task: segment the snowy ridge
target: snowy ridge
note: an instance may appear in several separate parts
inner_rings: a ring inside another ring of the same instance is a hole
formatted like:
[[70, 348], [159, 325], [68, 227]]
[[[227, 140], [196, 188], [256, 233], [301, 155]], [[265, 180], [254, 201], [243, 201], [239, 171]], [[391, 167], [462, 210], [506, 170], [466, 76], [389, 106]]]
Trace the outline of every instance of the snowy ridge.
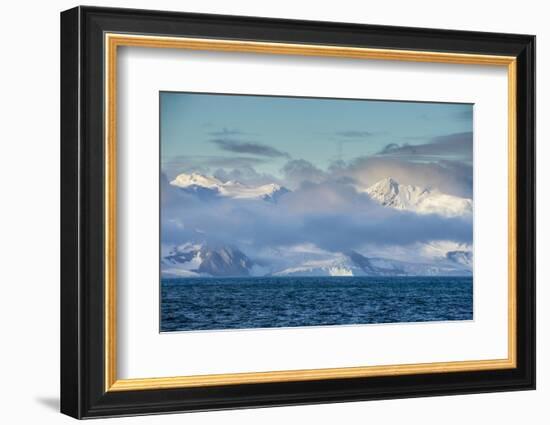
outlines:
[[212, 246], [188, 243], [183, 245], [173, 247], [168, 254], [162, 258], [161, 268], [163, 277], [226, 277], [249, 276], [400, 276], [471, 275], [471, 263], [466, 259], [471, 259], [471, 254], [465, 251], [451, 251], [435, 263], [410, 263], [392, 259], [367, 257], [355, 251], [351, 251], [344, 253], [332, 253], [326, 252], [312, 253], [294, 261], [283, 268], [274, 264], [267, 264], [253, 260], [237, 248], [228, 246]]
[[275, 183], [271, 183], [258, 186], [251, 186], [235, 181], [230, 180], [225, 183], [215, 177], [205, 176], [198, 173], [187, 174], [183, 173], [178, 175], [175, 179], [170, 182], [171, 185], [183, 189], [189, 189], [195, 191], [198, 189], [207, 189], [219, 196], [237, 199], [274, 199], [279, 195], [288, 192], [287, 189]]
[[436, 276], [471, 275], [471, 270], [468, 266], [452, 261], [442, 261], [435, 263], [412, 263], [389, 259], [366, 257], [354, 251], [350, 251], [346, 253], [339, 253], [333, 254], [332, 258], [328, 258], [321, 260], [312, 260], [306, 261], [296, 266], [287, 268], [274, 273], [273, 276]]
[[472, 213], [472, 200], [443, 193], [436, 189], [422, 188], [418, 186], [400, 184], [394, 179], [390, 177], [379, 181], [365, 189], [359, 189], [359, 191], [366, 193], [375, 201], [384, 206], [396, 209], [410, 211], [420, 214], [437, 214], [448, 217], [460, 216]]

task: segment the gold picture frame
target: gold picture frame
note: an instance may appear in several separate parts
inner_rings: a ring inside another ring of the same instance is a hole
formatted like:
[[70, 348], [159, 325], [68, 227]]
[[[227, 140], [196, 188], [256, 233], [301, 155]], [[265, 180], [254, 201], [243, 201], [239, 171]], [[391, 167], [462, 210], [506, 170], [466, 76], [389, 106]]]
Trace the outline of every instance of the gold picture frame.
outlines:
[[[106, 113], [105, 149], [107, 167], [105, 193], [106, 216], [105, 251], [106, 272], [105, 277], [105, 336], [105, 391], [142, 390], [291, 381], [383, 376], [449, 372], [491, 370], [512, 368], [516, 367], [516, 251], [516, 136], [515, 129], [516, 107], [516, 58], [511, 56], [500, 56], [454, 53], [308, 45], [225, 40], [150, 36], [107, 33], [105, 37], [105, 70], [107, 83], [105, 87]], [[383, 60], [495, 66], [506, 67], [508, 75], [508, 171], [509, 175], [508, 188], [509, 209], [508, 214], [509, 243], [508, 250], [508, 358], [502, 359], [355, 367], [279, 371], [187, 376], [117, 379], [116, 370], [116, 207], [116, 140], [117, 52], [119, 47], [137, 47], [221, 51], [245, 53], [274, 54], [352, 58], [360, 60]]]

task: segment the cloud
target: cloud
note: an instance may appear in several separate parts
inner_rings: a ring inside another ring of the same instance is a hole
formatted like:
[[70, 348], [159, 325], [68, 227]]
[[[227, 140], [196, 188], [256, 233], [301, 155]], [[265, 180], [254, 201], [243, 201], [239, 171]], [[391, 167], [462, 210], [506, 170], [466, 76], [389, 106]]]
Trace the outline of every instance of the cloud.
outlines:
[[392, 177], [402, 184], [413, 185], [438, 189], [445, 193], [452, 195], [471, 198], [472, 194], [473, 170], [471, 164], [455, 161], [441, 160], [429, 163], [411, 162], [405, 159], [388, 157], [361, 157], [351, 161], [334, 161], [326, 171], [319, 168], [304, 159], [292, 160], [286, 163], [281, 170], [283, 184], [292, 189], [297, 188], [306, 183], [320, 183], [333, 182], [346, 183], [365, 188], [387, 177]]
[[401, 213], [379, 220], [368, 220], [368, 215], [322, 215], [310, 217], [305, 223], [303, 229], [304, 233], [311, 234], [311, 242], [322, 248], [334, 251], [341, 251], [349, 249], [359, 249], [367, 241], [383, 246], [392, 245], [407, 245], [422, 242], [428, 242], [436, 240], [451, 240], [463, 242], [469, 242], [471, 238], [471, 221], [460, 219], [447, 219], [437, 216], [421, 216], [410, 213]]
[[303, 159], [296, 160], [292, 160], [286, 163], [281, 170], [287, 185], [293, 188], [300, 186], [302, 183], [306, 182], [319, 183], [327, 179], [328, 175], [322, 170], [316, 167], [311, 163]]
[[473, 156], [473, 132], [464, 132], [439, 136], [432, 138], [428, 143], [411, 145], [406, 143], [401, 145], [394, 143], [388, 144], [376, 155], [379, 156], [408, 159], [408, 161], [431, 161], [441, 159], [450, 159], [466, 161], [471, 161]]
[[213, 176], [224, 182], [231, 180], [246, 184], [255, 186], [273, 183], [284, 184], [279, 179], [267, 173], [260, 173], [250, 166], [245, 166], [229, 170], [221, 168], [214, 171]]
[[341, 161], [333, 163], [330, 169], [331, 178], [346, 177], [355, 180], [361, 187], [367, 187], [386, 177], [392, 177], [402, 184], [414, 185], [431, 188], [436, 188], [447, 194], [464, 197], [472, 197], [472, 190], [473, 170], [471, 164], [455, 161], [441, 160], [429, 163], [413, 162], [401, 158], [387, 157], [362, 157], [348, 162]]
[[175, 193], [175, 197], [182, 195], [182, 199], [162, 209], [162, 242], [168, 244], [179, 244], [199, 239], [212, 243], [232, 244], [241, 247], [246, 253], [269, 248], [311, 244], [331, 252], [340, 252], [374, 244], [381, 246], [404, 245], [441, 240], [451, 240], [460, 243], [472, 243], [472, 218], [447, 218], [434, 215], [417, 215], [413, 213], [385, 208], [373, 202], [367, 195], [358, 193], [351, 184], [330, 182], [318, 184], [310, 183], [303, 185], [295, 191], [282, 196], [276, 204], [259, 200], [253, 201], [239, 201], [223, 198], [212, 201], [192, 201], [183, 193]]
[[235, 153], [248, 154], [273, 158], [277, 158], [281, 157], [286, 158], [290, 158], [290, 155], [275, 148], [255, 142], [249, 141], [241, 141], [234, 139], [222, 137], [224, 138], [215, 138], [210, 140], [210, 142], [215, 144], [222, 150]]
[[252, 134], [239, 130], [240, 129], [224, 128], [220, 129], [222, 130], [213, 131], [208, 133], [209, 135], [217, 137], [227, 137], [245, 135]]
[[168, 160], [162, 161], [162, 169], [169, 177], [173, 177], [182, 172], [196, 172], [204, 174], [210, 174], [213, 169], [223, 168], [226, 169], [237, 169], [256, 166], [265, 163], [266, 159], [262, 158], [258, 158], [239, 156], [226, 157], [226, 156], [205, 155], [191, 156], [183, 155], [172, 157]]

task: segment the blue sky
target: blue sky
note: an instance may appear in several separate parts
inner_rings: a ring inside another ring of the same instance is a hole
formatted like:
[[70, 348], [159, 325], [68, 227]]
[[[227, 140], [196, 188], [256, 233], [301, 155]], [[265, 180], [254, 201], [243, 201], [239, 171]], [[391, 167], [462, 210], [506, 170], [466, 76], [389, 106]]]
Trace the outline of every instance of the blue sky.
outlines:
[[[283, 169], [289, 161], [304, 160], [321, 170], [326, 170], [337, 161], [350, 163], [358, 158], [398, 158], [407, 162], [433, 163], [439, 161], [448, 161], [471, 165], [472, 104], [462, 104], [278, 97], [161, 92], [161, 159], [163, 171], [171, 178], [180, 172], [196, 171], [213, 174], [217, 170], [251, 167], [258, 173], [284, 179]], [[449, 137], [459, 137], [469, 133], [469, 145], [458, 140], [462, 149], [455, 149]], [[433, 150], [434, 146], [445, 147]], [[469, 149], [469, 156], [463, 153]]]

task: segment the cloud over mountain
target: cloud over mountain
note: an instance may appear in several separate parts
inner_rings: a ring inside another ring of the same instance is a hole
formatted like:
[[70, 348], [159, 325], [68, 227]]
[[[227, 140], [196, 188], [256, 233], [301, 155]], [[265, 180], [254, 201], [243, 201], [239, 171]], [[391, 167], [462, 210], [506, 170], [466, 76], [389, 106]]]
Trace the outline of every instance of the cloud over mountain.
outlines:
[[171, 176], [174, 176], [182, 172], [198, 172], [208, 174], [217, 169], [226, 169], [236, 170], [255, 167], [267, 161], [265, 158], [241, 156], [204, 155], [203, 155], [178, 155], [162, 160], [162, 168], [165, 173]]
[[435, 187], [448, 194], [457, 196], [472, 197], [472, 165], [459, 161], [442, 160], [426, 163], [410, 161], [400, 158], [375, 156], [373, 157], [360, 157], [348, 162], [335, 162], [330, 169], [331, 178], [344, 177], [352, 178], [364, 186], [369, 186], [389, 176], [393, 177], [402, 184], [415, 185], [426, 187]]
[[366, 243], [375, 243], [384, 246], [443, 240], [451, 240], [463, 243], [470, 243], [472, 238], [471, 225], [471, 216], [457, 217], [446, 217], [432, 214], [418, 215], [413, 212], [388, 209], [373, 201], [367, 194], [359, 193], [353, 185], [346, 182], [306, 183], [293, 191], [283, 195], [274, 203], [244, 199], [238, 201], [225, 197], [217, 198], [214, 206], [209, 200], [190, 199], [190, 195], [173, 186], [164, 189], [171, 191], [171, 204], [163, 207], [162, 240], [167, 243], [179, 244], [183, 241], [191, 241], [201, 238], [210, 243], [228, 243], [256, 250], [276, 246], [289, 246], [309, 243], [329, 251], [338, 251], [361, 248]]
[[294, 187], [300, 186], [303, 182], [319, 183], [327, 180], [328, 174], [322, 170], [316, 167], [311, 162], [301, 159], [288, 161], [281, 170], [285, 180], [288, 182], [289, 186]]
[[[355, 258], [366, 265], [381, 253], [397, 261], [429, 264], [434, 258], [450, 267], [466, 266], [472, 250], [473, 164], [472, 105], [416, 102], [361, 101], [346, 99], [320, 99], [277, 96], [235, 96], [186, 93], [179, 95], [161, 95], [161, 171], [166, 174], [161, 181], [161, 242], [169, 250], [189, 243], [203, 248], [193, 250], [202, 261], [209, 251], [214, 260], [222, 257], [246, 262], [236, 251], [241, 252], [257, 265], [274, 264], [282, 258], [288, 263], [302, 256], [295, 247], [307, 247], [322, 251], [321, 257], [308, 258], [307, 262], [326, 261], [338, 272], [341, 265]], [[291, 264], [278, 264], [291, 269]]]

